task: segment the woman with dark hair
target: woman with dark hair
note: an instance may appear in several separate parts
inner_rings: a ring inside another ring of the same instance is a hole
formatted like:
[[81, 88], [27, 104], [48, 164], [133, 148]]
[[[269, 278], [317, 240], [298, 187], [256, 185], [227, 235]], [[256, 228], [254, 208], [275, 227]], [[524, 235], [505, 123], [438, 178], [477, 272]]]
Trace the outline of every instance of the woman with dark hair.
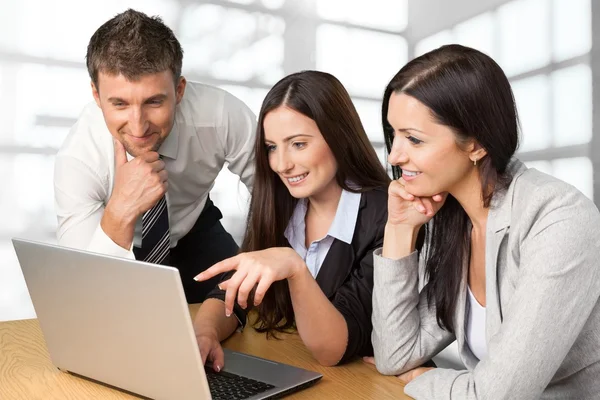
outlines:
[[[600, 392], [600, 238], [600, 217], [596, 206], [572, 186], [524, 165], [513, 157], [518, 143], [518, 120], [511, 88], [503, 71], [491, 58], [476, 50], [450, 44], [410, 61], [391, 81], [385, 91], [382, 116], [390, 163], [396, 167], [395, 179], [389, 187], [388, 214], [383, 247], [374, 254], [373, 342], [376, 366], [382, 374], [398, 375], [407, 382], [405, 392], [416, 399], [597, 399]], [[416, 368], [456, 339], [465, 370]], [[415, 251], [415, 239], [421, 228], [427, 228], [423, 250]]]
[[249, 305], [257, 308], [256, 330], [270, 334], [296, 328], [302, 340], [318, 361], [324, 365], [334, 365], [356, 356], [372, 355], [371, 335], [372, 269], [373, 250], [382, 246], [383, 231], [387, 217], [387, 190], [390, 180], [370, 143], [348, 94], [340, 82], [330, 74], [314, 71], [305, 71], [282, 78], [268, 93], [260, 110], [255, 146], [255, 175], [247, 227], [241, 254], [214, 265], [196, 278], [200, 281], [230, 271], [201, 307], [195, 321], [195, 330], [202, 358], [211, 360], [215, 370], [222, 368], [224, 360], [220, 342], [231, 334], [240, 324], [244, 326]]

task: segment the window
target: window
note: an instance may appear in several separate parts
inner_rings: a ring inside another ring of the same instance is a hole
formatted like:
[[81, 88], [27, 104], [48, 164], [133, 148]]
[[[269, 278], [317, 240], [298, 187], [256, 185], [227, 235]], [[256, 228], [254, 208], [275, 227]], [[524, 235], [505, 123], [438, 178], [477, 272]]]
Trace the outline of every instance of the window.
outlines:
[[588, 53], [591, 49], [592, 41], [591, 30], [591, 0], [553, 0], [553, 24], [552, 41], [553, 57], [555, 61], [561, 61]]
[[574, 186], [589, 198], [593, 198], [593, 167], [590, 159], [586, 157], [577, 157], [573, 158], [556, 159], [552, 161], [552, 174], [558, 178]]
[[507, 75], [512, 76], [530, 70], [542, 67], [550, 63], [551, 55], [550, 17], [548, 0], [516, 0], [501, 6], [498, 10], [499, 35], [500, 41], [499, 62]]
[[[591, 160], [587, 156], [592, 135], [592, 74], [589, 62], [584, 56], [591, 50], [591, 0], [512, 0], [484, 13], [418, 41], [415, 46], [415, 54], [419, 54], [448, 43], [459, 43], [479, 49], [494, 58], [510, 78], [521, 123], [519, 156], [527, 160], [527, 164], [554, 175], [577, 187], [589, 197], [593, 197], [593, 172]], [[562, 158], [567, 152], [570, 157]]]
[[563, 146], [588, 143], [592, 136], [592, 77], [589, 65], [580, 64], [572, 67], [557, 70], [551, 75], [554, 105], [553, 120], [555, 146]]
[[185, 52], [185, 68], [201, 76], [207, 75], [217, 79], [241, 82], [255, 81], [269, 85], [273, 84], [283, 76], [284, 43], [283, 34], [285, 30], [285, 23], [282, 18], [267, 14], [236, 9], [229, 9], [225, 7], [211, 4], [191, 4], [182, 16], [180, 39]]
[[390, 30], [400, 32], [406, 28], [408, 20], [408, 0], [384, 0], [358, 1], [336, 0], [316, 0], [317, 15], [326, 20], [345, 22], [366, 27]]
[[485, 53], [493, 58], [497, 58], [495, 43], [495, 35], [497, 34], [495, 31], [494, 16], [492, 12], [487, 12], [461, 23], [457, 24], [453, 31], [457, 42], [466, 46], [475, 48]]
[[407, 60], [407, 45], [405, 40], [400, 36], [344, 27], [328, 24], [322, 24], [317, 30], [317, 69], [329, 72], [336, 76], [344, 85], [351, 95], [377, 98], [381, 96], [387, 83]]
[[244, 87], [246, 86], [226, 85], [220, 85], [221, 88], [227, 91], [241, 100], [258, 116], [263, 101], [268, 91], [267, 89]]
[[439, 32], [424, 39], [418, 42], [415, 47], [415, 56], [419, 56], [435, 49], [445, 44], [458, 43], [455, 39], [454, 33], [450, 30], [445, 30]]
[[376, 143], [384, 143], [384, 138], [382, 128], [382, 110], [381, 101], [369, 100], [354, 100], [354, 104], [359, 115], [364, 128], [371, 142]]
[[551, 107], [549, 78], [545, 75], [537, 75], [532, 77], [512, 82], [513, 91], [519, 115], [521, 128], [520, 142], [520, 151], [530, 151], [544, 149], [548, 148], [552, 143], [552, 135], [550, 105]]

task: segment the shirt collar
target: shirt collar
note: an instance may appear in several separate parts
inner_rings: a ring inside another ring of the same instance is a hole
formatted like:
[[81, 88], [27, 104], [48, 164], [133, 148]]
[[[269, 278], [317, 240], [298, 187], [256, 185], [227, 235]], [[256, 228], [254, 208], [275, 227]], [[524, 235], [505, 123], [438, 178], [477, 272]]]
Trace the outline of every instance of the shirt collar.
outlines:
[[307, 199], [303, 198], [298, 200], [292, 215], [284, 233], [284, 235], [292, 247], [299, 253], [301, 249], [296, 247], [304, 247], [305, 239], [305, 218], [307, 210]]
[[[344, 190], [342, 190], [335, 217], [328, 231], [327, 236], [331, 236], [348, 244], [351, 244], [357, 220], [361, 197], [361, 193], [355, 193]], [[297, 203], [291, 218], [285, 231], [284, 236], [289, 240], [290, 244], [298, 242], [305, 243], [305, 218], [307, 210], [307, 199], [300, 199]]]
[[176, 109], [175, 120], [171, 131], [159, 148], [158, 153], [162, 156], [167, 157], [173, 159], [177, 159], [178, 145], [178, 140], [179, 136], [178, 131], [179, 131], [178, 127], [179, 105]]
[[361, 193], [355, 193], [344, 190], [342, 191], [341, 197], [337, 208], [335, 217], [328, 231], [328, 235], [333, 237], [346, 243], [351, 244], [358, 215], [361, 197]]

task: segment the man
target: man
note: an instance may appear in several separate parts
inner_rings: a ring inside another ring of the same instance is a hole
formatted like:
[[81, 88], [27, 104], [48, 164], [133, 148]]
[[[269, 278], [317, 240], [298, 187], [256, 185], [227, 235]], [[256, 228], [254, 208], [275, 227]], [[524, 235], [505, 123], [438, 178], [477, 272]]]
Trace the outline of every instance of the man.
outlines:
[[115, 256], [134, 258], [154, 263], [176, 266], [179, 270], [188, 302], [201, 302], [216, 283], [216, 279], [203, 285], [195, 282], [193, 277], [216, 262], [237, 254], [238, 246], [218, 221], [223, 217], [208, 196], [217, 175], [225, 163], [251, 189], [253, 173], [253, 151], [256, 117], [240, 100], [220, 89], [197, 83], [187, 82], [181, 74], [183, 51], [172, 31], [161, 20], [130, 9], [105, 22], [93, 35], [88, 46], [86, 59], [95, 103], [86, 106], [57, 155], [55, 167], [55, 199], [58, 221], [58, 244]]

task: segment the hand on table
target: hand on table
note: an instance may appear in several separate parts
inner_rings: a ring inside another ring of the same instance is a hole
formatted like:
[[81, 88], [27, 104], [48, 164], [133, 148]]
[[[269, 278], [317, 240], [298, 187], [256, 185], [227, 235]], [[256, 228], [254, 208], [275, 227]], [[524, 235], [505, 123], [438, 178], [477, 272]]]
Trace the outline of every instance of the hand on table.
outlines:
[[[410, 383], [414, 379], [419, 376], [428, 371], [434, 369], [433, 367], [418, 367], [408, 371], [404, 373], [396, 376], [406, 384]], [[363, 362], [375, 365], [374, 357], [363, 357]]]

